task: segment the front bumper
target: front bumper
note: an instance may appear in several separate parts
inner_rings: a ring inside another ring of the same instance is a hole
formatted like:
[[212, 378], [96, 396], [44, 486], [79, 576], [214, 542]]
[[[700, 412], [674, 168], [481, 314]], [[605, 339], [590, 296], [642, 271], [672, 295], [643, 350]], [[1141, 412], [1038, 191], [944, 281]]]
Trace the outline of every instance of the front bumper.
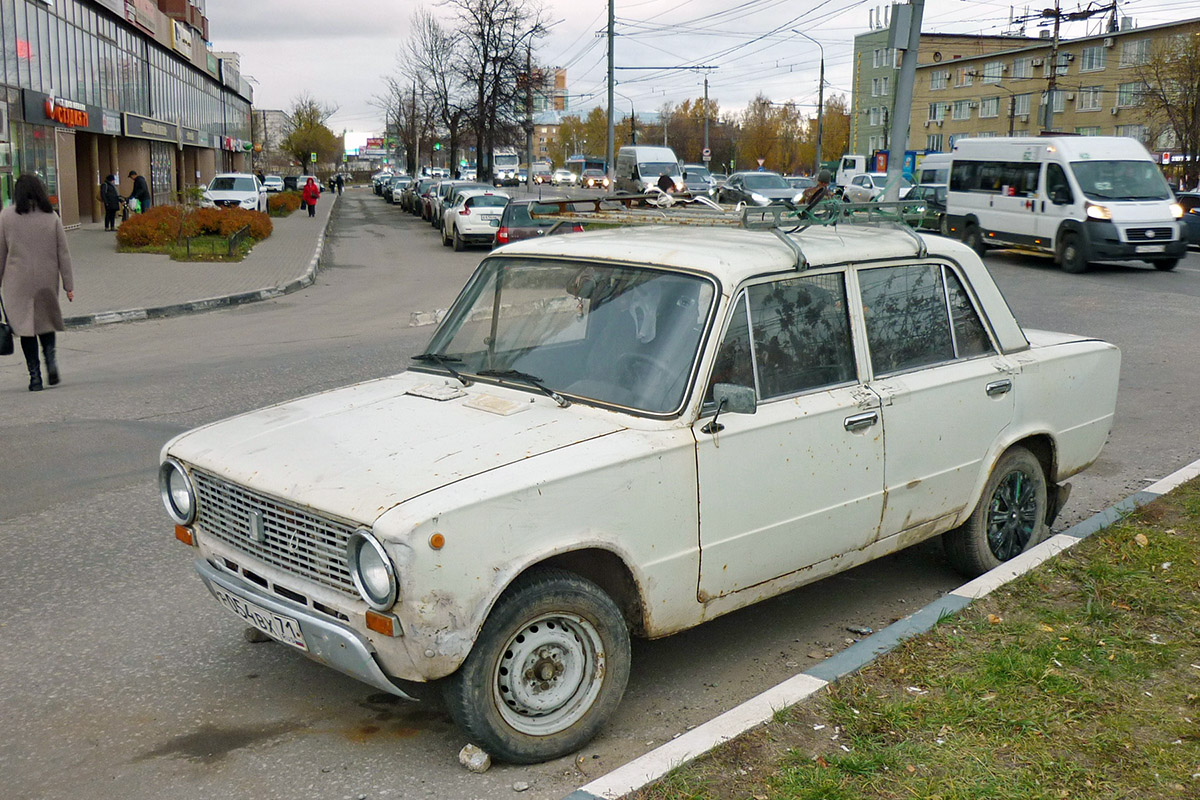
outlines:
[[[1151, 260], [1184, 257], [1187, 252], [1187, 240], [1181, 236], [1178, 223], [1157, 225], [1152, 227], [1173, 228], [1173, 239], [1147, 239], [1139, 241], [1125, 241], [1114, 223], [1089, 219], [1086, 223], [1086, 229], [1091, 259], [1100, 260]], [[1158, 252], [1148, 252], [1143, 248], [1162, 247]]]
[[308, 649], [305, 654], [317, 661], [372, 686], [404, 699], [415, 700], [390, 681], [376, 661], [374, 648], [366, 639], [352, 629], [315, 614], [305, 607], [262, 592], [216, 567], [206, 560], [200, 558], [194, 566], [208, 589], [215, 594], [214, 586], [247, 602], [298, 621]]

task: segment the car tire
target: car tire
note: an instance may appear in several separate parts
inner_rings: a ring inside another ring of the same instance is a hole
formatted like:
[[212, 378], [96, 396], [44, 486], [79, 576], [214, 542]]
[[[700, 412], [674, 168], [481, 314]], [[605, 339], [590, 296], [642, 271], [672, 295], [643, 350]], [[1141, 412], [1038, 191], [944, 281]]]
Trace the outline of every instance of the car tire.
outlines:
[[939, 214], [938, 230], [941, 235], [948, 238], [951, 234], [948, 219], [946, 214]]
[[448, 247], [452, 244], [449, 238], [446, 233], [444, 225], [440, 235], [441, 237], [441, 242], [443, 246]]
[[442, 682], [443, 696], [450, 715], [471, 740], [495, 758], [513, 764], [537, 763], [575, 752], [593, 738], [619, 705], [629, 676], [631, 655], [628, 627], [616, 603], [593, 582], [567, 571], [545, 569], [522, 576], [500, 597], [484, 624], [469, 655], [457, 671]]
[[987, 248], [984, 242], [981, 230], [978, 225], [968, 224], [963, 233], [963, 241], [966, 246], [973, 250], [982, 258], [985, 253]]
[[458, 231], [456, 225], [453, 229], [453, 248], [455, 252], [463, 252], [466, 248], [466, 246]]
[[1169, 271], [1174, 270], [1179, 263], [1180, 259], [1178, 258], [1174, 258], [1170, 259], [1166, 259], [1149, 262], [1158, 270], [1163, 271]]
[[1078, 234], [1074, 233], [1067, 233], [1063, 235], [1059, 250], [1059, 262], [1064, 271], [1071, 274], [1080, 274], [1086, 272], [1089, 266], [1083, 244]]
[[976, 507], [963, 525], [943, 535], [943, 545], [947, 558], [956, 569], [968, 577], [978, 576], [1019, 555], [1043, 540], [1047, 532], [1048, 486], [1042, 465], [1028, 449], [1015, 445], [1004, 453], [994, 467]]

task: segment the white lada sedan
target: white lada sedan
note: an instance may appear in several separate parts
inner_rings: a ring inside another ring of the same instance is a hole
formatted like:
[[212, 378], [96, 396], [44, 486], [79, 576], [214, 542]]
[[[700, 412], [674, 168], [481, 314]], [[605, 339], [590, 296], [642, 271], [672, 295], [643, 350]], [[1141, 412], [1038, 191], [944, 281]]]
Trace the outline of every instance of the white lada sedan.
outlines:
[[180, 435], [163, 447], [160, 475], [163, 500], [212, 595], [237, 617], [309, 657], [388, 692], [406, 697], [405, 682], [439, 682], [452, 715], [474, 743], [509, 762], [537, 762], [575, 751], [595, 736], [618, 705], [630, 674], [630, 636], [662, 637], [938, 535], [953, 562], [970, 575], [995, 567], [1041, 541], [1066, 495], [1062, 482], [1097, 459], [1114, 417], [1120, 352], [1102, 340], [1021, 329], [977, 255], [957, 241], [886, 229], [782, 231], [655, 226], [548, 237], [512, 244], [486, 257], [410, 370], [254, 411]]

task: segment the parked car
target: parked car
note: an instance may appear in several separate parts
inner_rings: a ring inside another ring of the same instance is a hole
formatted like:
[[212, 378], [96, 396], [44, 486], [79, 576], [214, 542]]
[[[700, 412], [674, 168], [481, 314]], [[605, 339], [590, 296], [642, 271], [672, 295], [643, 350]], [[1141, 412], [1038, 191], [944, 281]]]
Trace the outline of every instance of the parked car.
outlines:
[[813, 177], [794, 175], [792, 176], [786, 176], [785, 179], [792, 188], [802, 192], [816, 185], [817, 182]]
[[948, 188], [946, 184], [916, 185], [912, 198], [922, 201], [924, 210], [918, 225], [919, 228], [936, 231], [946, 236], [950, 235], [946, 212], [946, 200]]
[[553, 234], [580, 232], [584, 229], [581, 223], [559, 223], [555, 220], [534, 218], [531, 214], [551, 214], [557, 211], [557, 206], [547, 205], [543, 202], [553, 198], [544, 198], [542, 203], [532, 199], [514, 199], [507, 204], [500, 218], [493, 245], [500, 246], [514, 242], [546, 235], [553, 230]]
[[743, 202], [749, 205], [763, 206], [783, 201], [796, 199], [800, 192], [792, 187], [779, 173], [768, 171], [745, 171], [732, 174], [718, 192], [718, 201], [724, 203], [734, 203]]
[[1183, 211], [1182, 221], [1184, 225], [1187, 239], [1190, 246], [1200, 246], [1200, 192], [1184, 192], [1177, 194], [1176, 199]]
[[432, 182], [429, 178], [419, 178], [412, 181], [406, 188], [401, 200], [401, 207], [410, 213], [416, 215], [420, 215], [420, 196]]
[[[409, 371], [272, 405], [175, 436], [162, 449], [158, 483], [177, 538], [215, 599], [245, 624], [384, 693], [407, 697], [403, 682], [437, 682], [451, 718], [494, 759], [525, 764], [574, 754], [596, 735], [618, 706], [632, 668], [630, 636], [663, 637], [939, 535], [951, 563], [971, 576], [999, 566], [1043, 540], [1066, 495], [1061, 483], [1097, 460], [1111, 427], [1117, 396], [1120, 351], [1097, 338], [1022, 329], [977, 254], [956, 240], [888, 228], [846, 225], [795, 232], [659, 225], [540, 237], [497, 249], [482, 261]], [[212, 632], [204, 624], [189, 633], [199, 663]]]
[[275, 175], [267, 175], [263, 182], [264, 188], [270, 193], [279, 192], [284, 190], [284, 183], [282, 177]]
[[[856, 175], [844, 186], [843, 196], [846, 202], [855, 203], [862, 203], [874, 201], [881, 198], [888, 182], [887, 173], [876, 172]], [[899, 180], [901, 184], [899, 199], [907, 199], [914, 185], [912, 181], [906, 177], [900, 175]]]
[[306, 175], [300, 175], [298, 176], [285, 176], [283, 180], [286, 190], [301, 192], [309, 179], [312, 178], [323, 192], [325, 188], [316, 176]]
[[604, 170], [589, 168], [583, 170], [580, 179], [580, 185], [584, 188], [591, 188], [607, 190], [611, 184], [610, 180]]
[[541, 164], [535, 164], [533, 170], [533, 184], [551, 184], [552, 172], [548, 166]]
[[446, 209], [453, 204], [453, 197], [456, 192], [468, 189], [476, 189], [491, 190], [495, 188], [487, 184], [476, 183], [471, 181], [455, 180], [443, 180], [438, 184], [437, 189], [433, 197], [433, 218], [430, 223], [439, 231], [443, 231], [444, 217]]
[[254, 174], [246, 173], [223, 173], [214, 176], [203, 192], [201, 202], [201, 206], [224, 208], [241, 208], [266, 212], [268, 207], [266, 190]]
[[614, 175], [614, 189], [618, 192], [639, 194], [648, 192], [659, 183], [661, 176], [666, 175], [674, 185], [672, 192], [684, 192], [685, 186], [679, 160], [671, 147], [643, 145], [625, 145], [618, 150]]
[[552, 186], [572, 186], [576, 185], [578, 178], [576, 174], [564, 168], [556, 169], [552, 174], [551, 179]]
[[445, 209], [442, 229], [442, 243], [446, 246], [453, 245], [455, 251], [461, 252], [469, 245], [491, 245], [500, 223], [501, 213], [511, 198], [506, 192], [493, 189], [465, 189], [454, 194], [454, 203]]
[[400, 176], [392, 180], [390, 186], [391, 202], [398, 205], [402, 202], [404, 193], [412, 183], [412, 179], [407, 176]]

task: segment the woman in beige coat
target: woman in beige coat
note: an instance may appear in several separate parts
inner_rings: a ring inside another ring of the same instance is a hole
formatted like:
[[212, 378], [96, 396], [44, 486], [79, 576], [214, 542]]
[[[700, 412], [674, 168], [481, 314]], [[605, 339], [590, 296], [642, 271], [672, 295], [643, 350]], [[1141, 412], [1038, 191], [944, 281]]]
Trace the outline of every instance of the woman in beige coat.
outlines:
[[58, 300], [60, 281], [69, 301], [73, 301], [73, 271], [64, 228], [50, 202], [46, 188], [39, 178], [31, 174], [22, 174], [15, 183], [11, 206], [0, 211], [0, 289], [3, 293], [9, 323], [20, 340], [30, 375], [29, 391], [38, 391], [43, 388], [38, 352], [39, 341], [45, 357], [49, 385], [56, 385], [60, 379], [56, 357], [55, 331], [64, 331], [63, 317]]

